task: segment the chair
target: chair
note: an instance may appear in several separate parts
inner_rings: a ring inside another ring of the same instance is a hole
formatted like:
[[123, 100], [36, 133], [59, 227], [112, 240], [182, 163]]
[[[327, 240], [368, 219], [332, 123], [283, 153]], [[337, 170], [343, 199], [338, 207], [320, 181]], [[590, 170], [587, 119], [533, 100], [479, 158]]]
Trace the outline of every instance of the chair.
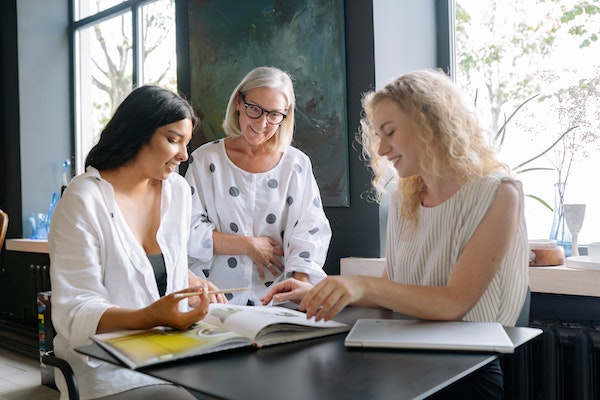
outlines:
[[9, 220], [8, 216], [9, 215], [0, 209], [0, 272], [4, 271], [3, 256], [4, 256], [3, 247], [5, 241], [7, 230]]
[[531, 290], [529, 286], [528, 285], [527, 289], [525, 301], [515, 326], [520, 327], [528, 327], [529, 325], [530, 308], [531, 302]]
[[77, 380], [75, 375], [70, 365], [65, 360], [55, 356], [53, 350], [50, 350], [42, 355], [42, 362], [48, 365], [50, 365], [59, 369], [63, 375], [67, 385], [68, 393], [69, 400], [79, 400], [79, 393]]
[[1, 210], [0, 211], [0, 252], [3, 248], [3, 246], [5, 239], [7, 231], [8, 223], [9, 221], [8, 214]]

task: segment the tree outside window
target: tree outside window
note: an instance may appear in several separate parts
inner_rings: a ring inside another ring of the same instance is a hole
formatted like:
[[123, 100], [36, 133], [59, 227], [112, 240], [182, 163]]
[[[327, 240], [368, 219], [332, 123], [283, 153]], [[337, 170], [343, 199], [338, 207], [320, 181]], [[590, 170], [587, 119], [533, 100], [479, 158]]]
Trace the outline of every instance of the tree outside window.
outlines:
[[[600, 59], [597, 55], [600, 49], [600, 0], [455, 0], [457, 81], [472, 98], [478, 116], [491, 135], [495, 135], [513, 111], [529, 98], [536, 96], [521, 108], [508, 123], [501, 147], [501, 158], [512, 167], [544, 151], [562, 135], [568, 132], [553, 148], [528, 166], [536, 169], [521, 173], [518, 177], [523, 183], [525, 191], [541, 198], [553, 206], [554, 182], [567, 182], [564, 199], [568, 203], [587, 203], [586, 216], [580, 236], [580, 243], [600, 240], [600, 230], [592, 221], [600, 219], [600, 192], [591, 186], [600, 167]], [[548, 238], [553, 214], [540, 203], [527, 198], [525, 211], [530, 239]]]
[[75, 27], [76, 101], [76, 147], [77, 173], [82, 172], [84, 160], [90, 148], [96, 143], [103, 128], [121, 102], [134, 87], [144, 84], [155, 84], [176, 91], [177, 87], [176, 75], [175, 28], [175, 0], [137, 1], [120, 2], [116, 0], [76, 0], [76, 14], [86, 18], [82, 20], [86, 24]]

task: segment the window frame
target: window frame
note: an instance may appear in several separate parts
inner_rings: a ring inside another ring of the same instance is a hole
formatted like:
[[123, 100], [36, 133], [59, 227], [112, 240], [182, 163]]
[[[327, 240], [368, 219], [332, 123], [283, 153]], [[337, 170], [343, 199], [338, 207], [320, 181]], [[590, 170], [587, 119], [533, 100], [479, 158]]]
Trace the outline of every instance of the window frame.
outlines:
[[71, 66], [70, 76], [71, 88], [71, 108], [73, 117], [71, 123], [71, 127], [73, 142], [73, 151], [74, 157], [72, 170], [76, 176], [84, 172], [84, 166], [85, 156], [82, 152], [82, 139], [80, 129], [81, 122], [80, 97], [78, 86], [79, 73], [80, 69], [78, 51], [77, 34], [79, 30], [91, 27], [97, 24], [130, 12], [131, 16], [132, 64], [132, 87], [136, 87], [142, 82], [143, 61], [143, 49], [142, 18], [141, 7], [159, 0], [123, 0], [123, 2], [92, 15], [76, 20], [75, 19], [77, 4], [78, 0], [70, 0], [69, 5], [69, 18], [70, 24], [69, 31]]

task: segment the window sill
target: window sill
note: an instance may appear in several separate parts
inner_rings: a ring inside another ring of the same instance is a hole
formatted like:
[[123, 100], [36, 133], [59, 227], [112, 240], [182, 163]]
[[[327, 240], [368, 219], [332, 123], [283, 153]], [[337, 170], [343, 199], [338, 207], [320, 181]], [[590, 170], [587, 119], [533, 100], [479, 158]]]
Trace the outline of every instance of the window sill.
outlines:
[[15, 251], [35, 253], [42, 253], [49, 254], [49, 249], [47, 240], [21, 239], [6, 239], [5, 244], [6, 250], [11, 251]]
[[[530, 284], [532, 292], [600, 297], [600, 287], [597, 282], [600, 282], [600, 271], [596, 270], [588, 270], [569, 268], [563, 265], [561, 266], [537, 267], [529, 267], [530, 275]], [[340, 259], [340, 274], [359, 274], [380, 276], [385, 266], [385, 258], [367, 258], [349, 257]]]
[[530, 283], [532, 292], [588, 296], [600, 297], [600, 287], [598, 283], [600, 280], [600, 270], [587, 270], [570, 268], [562, 265], [560, 266], [536, 267], [530, 267]]

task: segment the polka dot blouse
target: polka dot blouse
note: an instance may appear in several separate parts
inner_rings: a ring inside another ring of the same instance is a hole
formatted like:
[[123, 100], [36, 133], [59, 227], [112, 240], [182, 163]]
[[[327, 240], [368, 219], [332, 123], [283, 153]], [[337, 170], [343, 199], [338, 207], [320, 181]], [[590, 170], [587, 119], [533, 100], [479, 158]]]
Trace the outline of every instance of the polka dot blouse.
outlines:
[[[252, 286], [252, 291], [227, 294], [231, 304], [260, 304], [259, 300], [273, 283], [291, 276], [294, 271], [307, 273], [313, 285], [324, 278], [323, 266], [331, 237], [331, 228], [323, 210], [319, 189], [314, 177], [310, 160], [304, 153], [293, 147], [288, 147], [279, 163], [272, 170], [262, 173], [251, 173], [237, 167], [227, 156], [223, 138], [199, 147], [190, 156], [186, 179], [190, 184], [193, 196], [190, 238], [188, 249], [190, 269], [199, 276], [204, 276], [220, 288]], [[213, 255], [212, 230], [231, 235], [254, 236], [268, 236], [278, 241], [285, 254], [281, 260], [286, 270], [277, 277], [265, 268], [265, 280], [259, 277], [257, 267], [249, 256], [237, 255]]]

